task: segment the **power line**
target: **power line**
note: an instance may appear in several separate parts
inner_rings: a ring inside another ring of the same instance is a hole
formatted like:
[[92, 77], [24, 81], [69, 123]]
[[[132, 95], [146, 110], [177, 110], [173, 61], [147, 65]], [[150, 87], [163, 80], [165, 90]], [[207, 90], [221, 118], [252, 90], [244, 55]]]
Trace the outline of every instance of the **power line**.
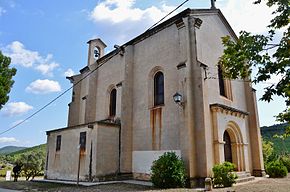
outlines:
[[173, 10], [166, 15], [161, 19], [150, 27], [147, 31], [151, 29], [161, 22], [162, 21], [167, 17], [178, 9], [182, 6], [187, 2], [190, 0], [187, 0], [185, 1], [178, 6]]
[[[55, 98], [53, 99], [45, 105], [29, 116], [23, 120], [19, 122], [15, 125], [2, 132], [0, 132], [0, 135], [4, 135], [3, 134], [14, 129], [25, 122], [30, 119], [37, 114], [53, 103], [68, 92], [69, 91], [75, 86], [78, 84], [90, 75], [105, 63], [101, 63], [103, 64], [100, 64], [93, 70], [78, 81], [73, 85], [67, 89]], [[169, 13], [156, 23], [147, 30], [147, 31], [151, 29], [163, 20], [168, 16], [185, 4], [185, 3], [190, 0], [186, 0]]]
[[45, 105], [29, 116], [15, 125], [2, 132], [0, 132], [0, 136], [1, 135], [13, 129], [14, 129], [25, 122], [30, 119], [37, 114], [53, 103], [69, 91], [90, 75], [105, 63], [101, 63], [103, 64], [100, 64], [93, 70], [86, 75], [78, 81], [73, 85], [67, 89], [59, 95], [53, 99]]

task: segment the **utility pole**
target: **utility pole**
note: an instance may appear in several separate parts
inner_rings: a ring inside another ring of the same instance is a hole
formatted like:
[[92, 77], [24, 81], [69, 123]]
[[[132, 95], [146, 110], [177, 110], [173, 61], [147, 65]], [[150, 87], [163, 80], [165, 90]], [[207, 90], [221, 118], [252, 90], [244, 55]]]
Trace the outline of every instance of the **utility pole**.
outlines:
[[216, 9], [215, 5], [215, 1], [217, 0], [211, 0], [211, 9]]
[[79, 144], [78, 148], [79, 152], [78, 161], [77, 177], [77, 186], [79, 186], [79, 181], [80, 169], [80, 165], [81, 151], [81, 145]]

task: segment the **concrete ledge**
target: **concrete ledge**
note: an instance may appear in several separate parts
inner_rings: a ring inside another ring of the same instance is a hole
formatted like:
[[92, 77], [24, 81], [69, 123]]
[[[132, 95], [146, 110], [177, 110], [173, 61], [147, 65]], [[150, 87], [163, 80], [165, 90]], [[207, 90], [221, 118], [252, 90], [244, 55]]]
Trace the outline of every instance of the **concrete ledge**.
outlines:
[[[151, 182], [147, 181], [128, 180], [123, 180], [121, 181], [113, 181], [95, 182], [79, 182], [79, 185], [83, 186], [87, 186], [87, 187], [91, 186], [102, 185], [110, 184], [123, 183], [139, 185], [149, 186], [153, 186], [153, 184]], [[52, 183], [56, 183], [70, 185], [77, 185], [77, 182], [75, 181], [69, 181], [57, 180], [39, 179], [34, 179], [33, 182], [41, 182]]]

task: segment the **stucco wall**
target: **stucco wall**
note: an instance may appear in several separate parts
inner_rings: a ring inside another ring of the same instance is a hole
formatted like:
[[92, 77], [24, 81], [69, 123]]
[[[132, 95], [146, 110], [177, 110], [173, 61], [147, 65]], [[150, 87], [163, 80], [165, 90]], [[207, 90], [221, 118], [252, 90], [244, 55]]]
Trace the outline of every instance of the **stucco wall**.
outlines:
[[[84, 180], [88, 179], [90, 167], [90, 158], [92, 158], [91, 169], [93, 178], [109, 175], [118, 172], [119, 146], [119, 130], [118, 126], [99, 126], [96, 124], [93, 129], [86, 126], [61, 130], [59, 131], [51, 132], [48, 136], [47, 144], [48, 148], [48, 161], [46, 174], [48, 179], [71, 180], [76, 180], [77, 176], [79, 155], [79, 142], [80, 132], [86, 131], [86, 148], [85, 152], [81, 152], [80, 159], [80, 180]], [[56, 151], [56, 139], [58, 135], [61, 135], [61, 147], [60, 151]], [[92, 148], [92, 155], [91, 152], [91, 146]]]
[[179, 148], [179, 134], [180, 126], [179, 119], [181, 118], [179, 115], [179, 108], [173, 101], [172, 96], [179, 88], [178, 75], [178, 71], [176, 67], [180, 63], [178, 52], [179, 54], [179, 40], [177, 28], [175, 25], [169, 27], [162, 30], [158, 33], [153, 35], [134, 45], [134, 73], [133, 96], [134, 94], [133, 103], [133, 146], [134, 150], [152, 150], [152, 127], [150, 123], [152, 119], [153, 99], [153, 77], [157, 71], [162, 71], [164, 75], [164, 94], [165, 98], [164, 102], [164, 106], [161, 106], [161, 135], [157, 142], [160, 142], [160, 150], [173, 150]]
[[227, 28], [218, 15], [214, 14], [205, 15], [207, 16], [201, 15], [197, 16], [204, 21], [203, 22], [200, 29], [196, 30], [197, 46], [197, 59], [204, 64], [208, 65], [207, 74], [208, 91], [209, 99], [209, 103], [219, 103], [231, 106], [240, 110], [247, 111], [246, 104], [246, 100], [244, 92], [244, 83], [240, 80], [235, 80], [231, 81], [232, 86], [232, 94], [233, 98], [232, 101], [222, 96], [220, 96], [219, 91], [218, 73], [217, 66], [219, 58], [222, 55], [224, 47], [223, 48], [221, 37], [228, 36], [226, 35], [232, 36]]
[[119, 168], [119, 127], [113, 126], [106, 126], [100, 125], [98, 128], [96, 140], [97, 142], [96, 157], [95, 155], [96, 161], [96, 172], [95, 176], [103, 176], [117, 173]]
[[[81, 156], [80, 171], [80, 179], [83, 180], [85, 179], [85, 175], [88, 175], [88, 170], [90, 146], [90, 141], [93, 134], [93, 130], [86, 127], [81, 127], [73, 129], [66, 129], [61, 131], [50, 133], [48, 136], [48, 163], [47, 167], [48, 169], [46, 174], [48, 179], [72, 180], [76, 180], [77, 178], [79, 151], [78, 147], [79, 145], [79, 140], [80, 132], [87, 131], [86, 141], [87, 139], [86, 146], [86, 152]], [[56, 151], [56, 141], [57, 135], [61, 135], [61, 147], [60, 151]]]
[[[124, 80], [124, 69], [125, 65], [124, 62], [124, 58], [120, 55], [116, 55], [99, 68], [97, 72], [98, 74], [97, 80], [98, 84], [97, 89], [97, 93], [96, 97], [97, 99], [96, 106], [92, 106], [97, 108], [96, 109], [96, 120], [101, 120], [105, 119], [109, 117], [109, 101], [110, 103], [109, 96], [110, 92], [113, 88], [117, 88], [116, 85]], [[117, 89], [117, 96], [120, 98], [117, 98], [117, 111], [120, 111], [121, 105], [121, 101], [119, 92], [121, 91], [121, 87]]]
[[181, 151], [179, 150], [174, 150], [170, 151], [166, 150], [163, 150], [159, 151], [133, 151], [133, 165], [132, 172], [135, 173], [151, 174], [151, 167], [153, 163], [154, 160], [156, 160], [166, 152], [175, 152], [178, 157], [181, 157]]

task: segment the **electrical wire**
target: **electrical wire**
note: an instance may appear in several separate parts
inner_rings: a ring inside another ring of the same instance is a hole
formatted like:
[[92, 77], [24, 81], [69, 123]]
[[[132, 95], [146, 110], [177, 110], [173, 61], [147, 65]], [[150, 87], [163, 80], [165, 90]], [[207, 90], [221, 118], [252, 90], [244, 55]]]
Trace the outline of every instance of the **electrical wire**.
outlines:
[[[35, 112], [29, 116], [27, 117], [23, 120], [19, 122], [15, 125], [1, 132], [0, 131], [0, 135], [4, 135], [3, 134], [10, 131], [14, 129], [25, 122], [33, 117], [40, 112], [53, 103], [64, 95], [74, 87], [90, 75], [105, 63], [101, 63], [103, 64], [100, 64], [93, 70], [78, 81], [73, 85], [67, 89], [59, 95], [46, 104]], [[182, 6], [187, 2], [190, 0], [186, 0], [165, 16], [160, 20], [150, 27], [147, 31], [151, 29], [167, 17]]]
[[182, 6], [190, 0], [187, 0], [185, 1], [178, 6], [173, 10], [166, 15], [161, 19], [150, 27], [147, 31], [151, 29], [161, 22], [162, 21], [167, 17], [170, 15]]
[[91, 71], [86, 75], [78, 81], [73, 85], [64, 91], [56, 97], [39, 109], [38, 110], [15, 125], [11, 127], [4, 131], [0, 132], [0, 136], [1, 135], [13, 129], [14, 129], [25, 122], [30, 119], [37, 114], [53, 103], [57, 100], [64, 95], [74, 87], [77, 85], [86, 78], [99, 68], [105, 63], [101, 63], [103, 64], [99, 64], [95, 69]]

